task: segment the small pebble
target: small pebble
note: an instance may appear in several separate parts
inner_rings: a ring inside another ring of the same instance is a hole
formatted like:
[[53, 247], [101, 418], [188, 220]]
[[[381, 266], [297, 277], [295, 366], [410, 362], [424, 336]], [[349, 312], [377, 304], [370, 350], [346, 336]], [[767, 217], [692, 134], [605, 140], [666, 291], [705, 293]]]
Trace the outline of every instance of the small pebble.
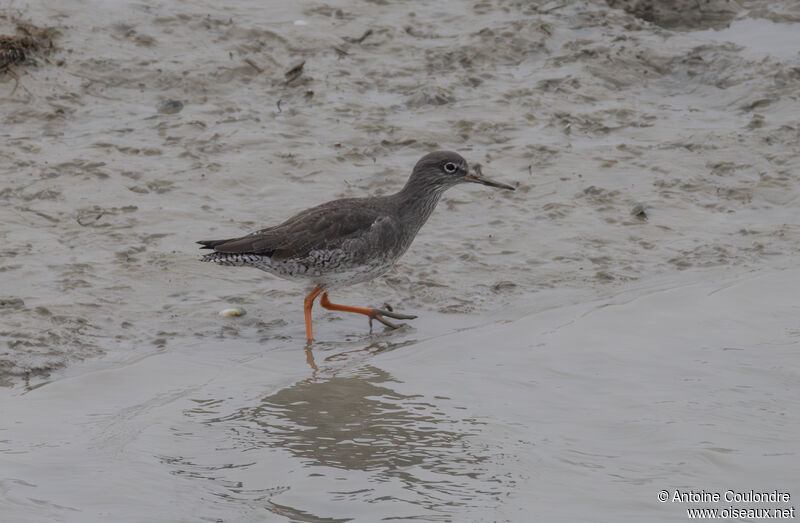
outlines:
[[645, 209], [645, 207], [641, 204], [636, 204], [632, 209], [630, 213], [633, 216], [635, 216], [642, 220], [647, 219], [647, 215]]
[[246, 314], [246, 312], [243, 308], [239, 307], [234, 307], [236, 308], [231, 308], [225, 309], [219, 312], [219, 317], [235, 317], [242, 316]]
[[302, 75], [305, 62], [305, 60], [296, 63], [289, 68], [284, 74], [286, 79], [286, 84], [290, 83]]
[[174, 114], [180, 112], [184, 106], [182, 102], [177, 100], [163, 100], [158, 104], [157, 108], [159, 113], [166, 114]]

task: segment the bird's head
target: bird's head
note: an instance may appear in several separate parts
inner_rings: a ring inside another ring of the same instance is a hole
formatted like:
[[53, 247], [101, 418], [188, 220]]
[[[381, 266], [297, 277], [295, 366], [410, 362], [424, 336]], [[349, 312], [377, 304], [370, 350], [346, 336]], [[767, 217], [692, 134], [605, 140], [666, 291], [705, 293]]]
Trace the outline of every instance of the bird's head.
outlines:
[[514, 187], [485, 177], [474, 169], [472, 173], [465, 159], [457, 153], [448, 151], [436, 151], [423, 156], [414, 167], [409, 183], [422, 186], [432, 186], [441, 187], [445, 189], [458, 184], [467, 182], [478, 183], [493, 187], [515, 191]]

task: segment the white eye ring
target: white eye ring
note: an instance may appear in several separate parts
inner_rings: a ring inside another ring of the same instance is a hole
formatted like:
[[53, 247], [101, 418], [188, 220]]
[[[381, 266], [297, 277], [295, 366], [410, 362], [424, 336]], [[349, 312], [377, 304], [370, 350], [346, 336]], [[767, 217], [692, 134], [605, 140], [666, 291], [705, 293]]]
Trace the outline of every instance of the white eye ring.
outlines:
[[455, 173], [457, 171], [457, 167], [454, 163], [450, 162], [444, 164], [443, 168], [446, 173], [451, 174]]

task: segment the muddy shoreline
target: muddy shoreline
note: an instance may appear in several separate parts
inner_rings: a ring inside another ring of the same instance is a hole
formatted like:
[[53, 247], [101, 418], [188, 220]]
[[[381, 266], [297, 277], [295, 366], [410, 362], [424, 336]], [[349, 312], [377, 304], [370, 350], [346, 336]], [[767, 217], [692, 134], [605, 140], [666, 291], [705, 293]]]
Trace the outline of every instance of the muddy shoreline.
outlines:
[[[570, 287], [611, 294], [627, 282], [716, 265], [753, 268], [798, 251], [798, 226], [789, 219], [796, 197], [798, 57], [780, 59], [730, 42], [714, 41], [698, 28], [716, 27], [719, 11], [697, 13], [697, 25], [667, 29], [636, 16], [670, 16], [644, 3], [531, 4], [520, 11], [457, 3], [410, 12], [376, 5], [359, 14], [346, 5], [254, 10], [244, 2], [226, 15], [168, 4], [127, 6], [120, 13], [103, 3], [91, 14], [67, 3], [52, 12], [35, 6], [17, 14], [29, 24], [57, 28], [56, 52], [17, 72], [22, 87], [5, 97], [3, 218], [4, 338], [13, 348], [0, 357], [5, 377], [34, 377], [114, 348], [158, 345], [186, 336], [218, 334], [215, 312], [227, 303], [250, 305], [263, 323], [254, 325], [264, 337], [286, 337], [299, 292], [283, 282], [245, 271], [223, 272], [196, 263], [193, 240], [215, 234], [236, 235], [278, 221], [301, 208], [335, 197], [390, 192], [400, 186], [417, 157], [434, 148], [456, 149], [489, 172], [520, 185], [511, 198], [464, 188], [449, 194], [396, 272], [381, 280], [352, 290], [355, 301], [375, 296], [415, 308], [457, 313], [484, 313], [547, 288]], [[798, 16], [791, 3], [754, 3], [730, 13], [728, 23], [788, 24]], [[647, 210], [648, 220], [635, 219], [629, 212], [638, 205]], [[4, 74], [1, 86], [10, 92], [14, 80]], [[165, 103], [181, 103], [178, 111], [161, 111]]]
[[[658, 489], [690, 484], [707, 490], [731, 477], [745, 489], [789, 488], [769, 481], [788, 481], [798, 445], [784, 435], [797, 433], [792, 291], [800, 239], [797, 204], [800, 193], [800, 6], [790, 0], [681, 2], [619, 0], [576, 2], [442, 2], [413, 5], [344, 1], [303, 4], [232, 2], [223, 10], [209, 2], [34, 2], [0, 12], [0, 35], [24, 37], [17, 26], [52, 30], [52, 48], [24, 49], [25, 61], [5, 51], [0, 78], [0, 392], [9, 424], [0, 424], [1, 502], [18, 521], [183, 520], [372, 521], [375, 515], [436, 521], [519, 521], [523, 511], [590, 520], [601, 506], [617, 520], [675, 520], [679, 509], [654, 505]], [[436, 149], [455, 149], [487, 175], [516, 185], [513, 195], [463, 186], [449, 191], [402, 261], [385, 277], [340, 292], [341, 303], [392, 306], [421, 317], [400, 331], [370, 333], [364, 320], [320, 311], [314, 321], [319, 344], [305, 350], [301, 287], [254, 270], [220, 268], [198, 262], [197, 239], [242, 235], [332, 198], [391, 193], [402, 186], [419, 156]], [[557, 496], [569, 486], [613, 485], [576, 504]], [[220, 318], [219, 310], [244, 307], [245, 316]], [[99, 482], [70, 483], [77, 469]], [[565, 502], [560, 509], [532, 492]], [[764, 432], [743, 428], [756, 419]]]

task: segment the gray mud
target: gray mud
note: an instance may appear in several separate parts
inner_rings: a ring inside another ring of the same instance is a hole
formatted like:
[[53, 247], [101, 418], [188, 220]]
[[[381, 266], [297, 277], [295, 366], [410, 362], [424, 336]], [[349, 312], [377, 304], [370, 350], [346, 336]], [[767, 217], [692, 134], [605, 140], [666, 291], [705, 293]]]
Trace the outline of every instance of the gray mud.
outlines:
[[[187, 337], [228, 334], [213, 313], [227, 303], [247, 306], [250, 325], [263, 338], [298, 336], [300, 289], [253, 272], [227, 270], [196, 263], [193, 240], [239, 234], [279, 221], [299, 209], [336, 197], [390, 192], [401, 186], [417, 157], [435, 148], [456, 149], [491, 175], [520, 186], [513, 196], [473, 187], [453, 189], [395, 272], [382, 279], [346, 292], [354, 302], [384, 300], [413, 310], [470, 313], [494, 310], [546, 288], [569, 286], [613, 293], [613, 287], [632, 280], [719, 265], [751, 268], [799, 248], [798, 226], [790, 220], [796, 206], [800, 124], [797, 119], [798, 57], [778, 48], [772, 56], [695, 32], [663, 29], [674, 25], [653, 18], [672, 3], [644, 2], [592, 2], [582, 5], [526, 3], [515, 7], [453, 2], [409, 11], [379, 4], [269, 8], [238, 4], [223, 14], [172, 4], [100, 5], [90, 11], [67, 2], [49, 12], [34, 5], [20, 14], [40, 26], [58, 26], [57, 53], [17, 73], [23, 87], [3, 99], [2, 262], [3, 296], [26, 304], [4, 309], [3, 336], [11, 347], [0, 356], [5, 376], [45, 375], [67, 363], [113, 350], [145, 350]], [[753, 2], [735, 10], [742, 23], [785, 25], [800, 16], [793, 2]], [[680, 10], [699, 22], [691, 28], [718, 27], [705, 11]], [[647, 208], [648, 221], [633, 220], [628, 212], [639, 203]], [[158, 110], [169, 101], [184, 105], [178, 113]], [[303, 61], [300, 74], [288, 81], [285, 72]], [[12, 79], [4, 75], [0, 88], [10, 91]]]
[[[208, 513], [223, 520], [249, 520], [269, 503], [269, 514], [300, 521], [369, 520], [370, 506], [382, 513], [447, 521], [469, 511], [488, 520], [505, 495], [518, 499], [535, 460], [529, 452], [520, 470], [502, 459], [491, 436], [466, 399], [438, 400], [433, 379], [401, 392], [414, 373], [401, 365], [395, 377], [371, 360], [432, 346], [465, 329], [492, 324], [501, 364], [518, 368], [496, 392], [516, 405], [510, 383], [535, 378], [537, 370], [508, 347], [537, 347], [521, 327], [503, 332], [503, 323], [582, 302], [595, 303], [639, 289], [670, 288], [708, 279], [717, 280], [794, 266], [800, 245], [797, 204], [800, 193], [800, 7], [795, 1], [689, 2], [626, 1], [548, 2], [450, 1], [413, 5], [343, 0], [335, 3], [229, 2], [224, 10], [213, 3], [33, 2], [0, 18], [0, 34], [13, 34], [16, 20], [56, 30], [52, 50], [0, 74], [0, 379], [9, 403], [74, 385], [79, 403], [94, 385], [100, 398], [118, 368], [132, 393], [85, 407], [104, 417], [123, 410], [96, 433], [115, 456], [148, 430], [133, 405], [166, 405], [175, 398], [198, 403], [247, 396], [197, 419], [157, 418], [175, 432], [196, 430], [188, 447], [200, 456], [194, 461], [171, 450], [169, 435], [141, 451], [162, 474], [210, 481], [207, 495], [225, 501]], [[302, 288], [254, 270], [222, 268], [198, 262], [195, 240], [239, 235], [280, 221], [298, 210], [337, 197], [387, 193], [402, 187], [417, 158], [434, 149], [456, 149], [489, 176], [518, 186], [514, 194], [474, 186], [451, 189], [400, 264], [386, 277], [339, 292], [336, 302], [393, 307], [423, 316], [401, 331], [369, 333], [364, 320], [315, 310], [316, 358], [332, 357], [333, 371], [303, 350]], [[235, 490], [255, 477], [237, 452], [253, 448], [264, 461], [277, 448], [292, 471], [298, 462], [358, 472], [359, 481], [384, 485], [374, 498], [342, 489], [302, 511], [298, 492], [317, 483], [278, 482], [258, 492]], [[347, 440], [338, 448], [318, 448], [341, 418], [326, 420], [292, 405], [318, 396], [335, 402], [338, 394], [356, 394], [356, 404], [313, 404], [317, 412], [361, 412], [366, 442], [404, 441], [397, 455]], [[59, 492], [44, 512], [12, 495], [20, 521], [53, 513], [71, 519]], [[245, 373], [250, 360], [265, 374], [240, 381], [229, 376], [209, 392], [191, 378], [214, 380], [210, 367]], [[123, 374], [157, 360], [173, 372], [174, 391], [165, 373], [145, 398], [146, 374]], [[548, 390], [555, 393], [593, 375], [569, 376], [550, 368]], [[213, 442], [237, 458], [202, 455], [204, 430]], [[314, 418], [326, 429], [303, 440], [290, 435]], [[177, 505], [190, 515], [195, 494], [187, 484]], [[242, 318], [220, 318], [216, 313], [234, 305], [248, 310]], [[416, 500], [411, 511], [386, 501], [407, 495]], [[472, 366], [473, 378], [452, 382], [467, 389], [485, 378]], [[532, 441], [532, 435], [500, 431], [504, 438]], [[149, 516], [176, 521], [167, 507]], [[556, 477], [558, 458], [541, 456]], [[531, 448], [516, 443], [504, 448], [510, 455]], [[274, 374], [264, 359], [284, 359]], [[76, 495], [75, 504], [87, 507], [92, 501]], [[396, 408], [398, 416], [373, 421]], [[354, 513], [338, 508], [350, 499]]]

